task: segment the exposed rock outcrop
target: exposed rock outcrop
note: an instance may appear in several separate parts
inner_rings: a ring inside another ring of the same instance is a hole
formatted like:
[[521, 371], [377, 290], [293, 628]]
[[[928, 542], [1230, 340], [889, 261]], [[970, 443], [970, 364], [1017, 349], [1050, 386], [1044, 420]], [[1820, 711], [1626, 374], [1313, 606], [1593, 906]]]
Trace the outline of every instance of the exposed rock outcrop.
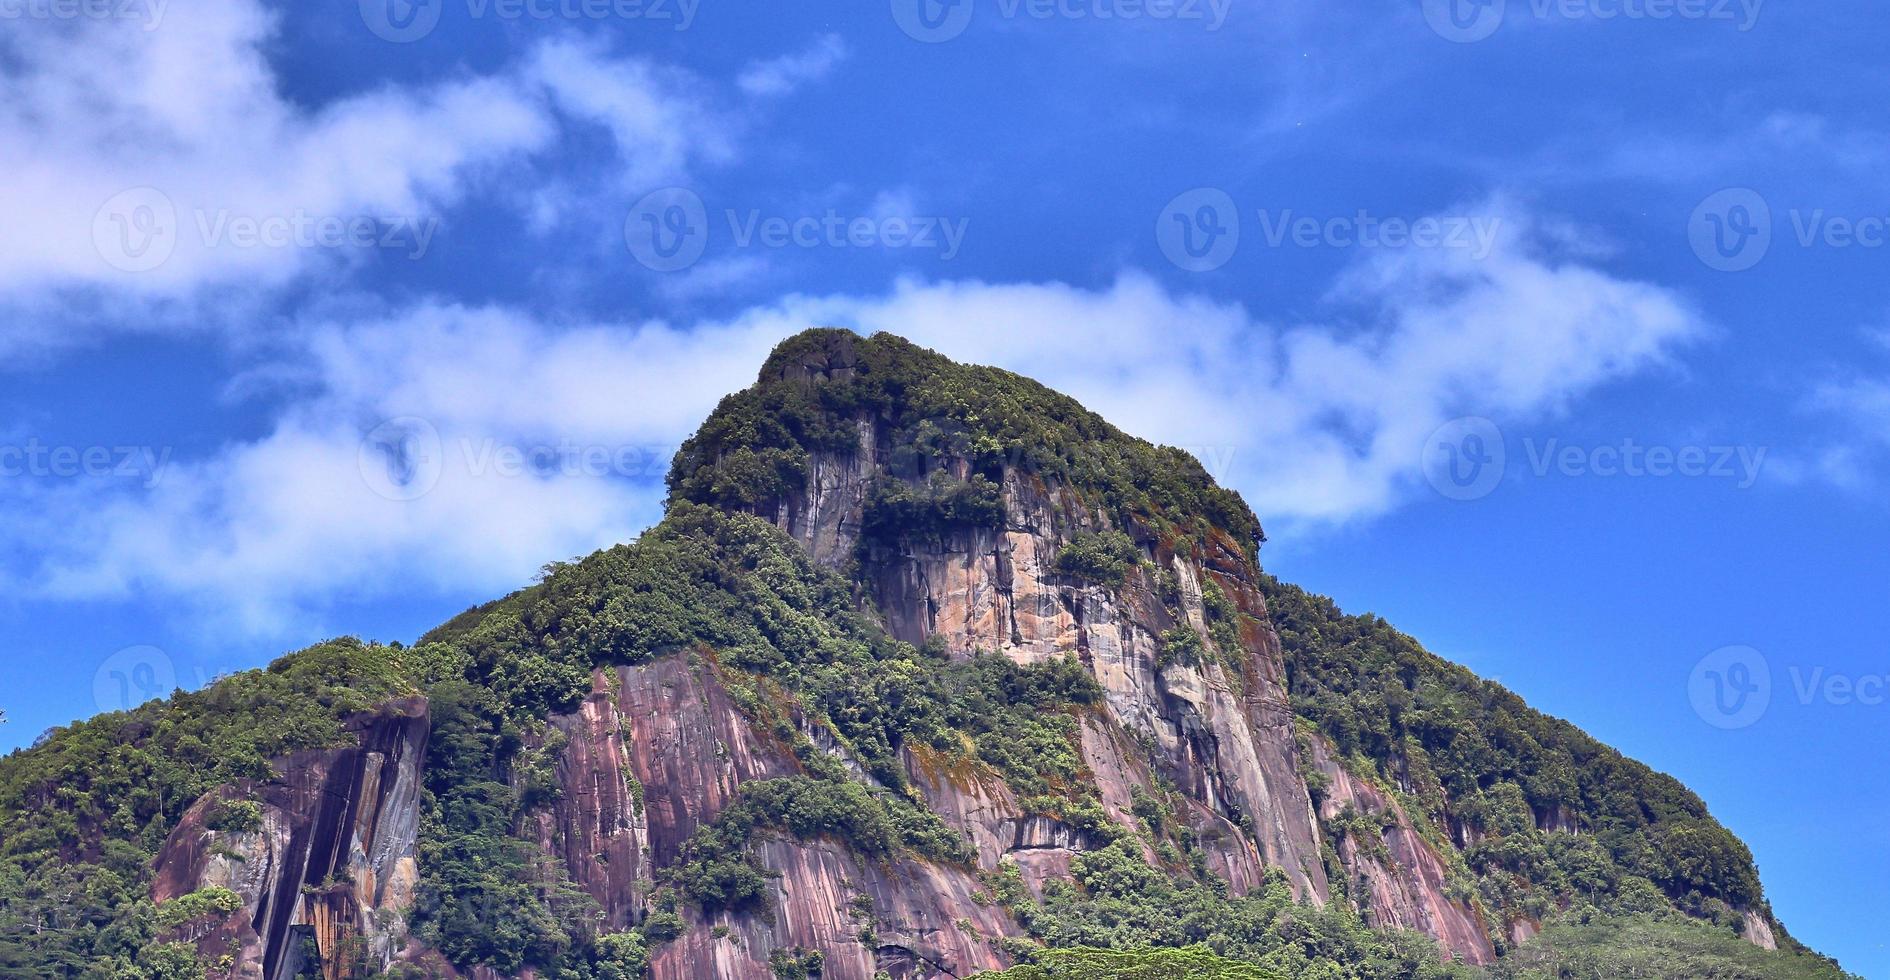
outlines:
[[[401, 955], [407, 944], [404, 917], [418, 879], [416, 847], [420, 777], [430, 725], [426, 702], [418, 698], [384, 705], [377, 713], [355, 717], [348, 726], [359, 745], [298, 753], [273, 762], [277, 778], [227, 786], [198, 800], [171, 834], [157, 861], [152, 898], [161, 903], [207, 888], [224, 888], [238, 895], [245, 905], [209, 932], [193, 938], [209, 963], [229, 956], [226, 976], [235, 980], [271, 980], [294, 975], [307, 941], [319, 948], [327, 980], [344, 980], [382, 969]], [[255, 826], [226, 824], [234, 804], [256, 803], [261, 819]]]
[[[742, 783], [797, 774], [803, 770], [786, 745], [758, 731], [737, 707], [708, 657], [677, 653], [643, 664], [596, 672], [591, 695], [576, 714], [556, 718], [553, 723], [569, 736], [557, 769], [563, 796], [541, 821], [540, 843], [564, 859], [573, 877], [597, 900], [611, 929], [632, 925], [647, 916], [652, 869], [673, 864], [688, 837], [736, 799]], [[755, 848], [761, 863], [777, 875], [770, 916], [689, 913], [686, 933], [660, 950], [652, 967], [654, 978], [772, 978], [771, 953], [801, 949], [822, 951], [827, 980], [869, 980], [880, 970], [898, 978], [960, 975], [1004, 965], [986, 939], [1018, 932], [1004, 914], [973, 899], [983, 885], [967, 870], [904, 860], [883, 864], [866, 861], [837, 842], [768, 837]]]
[[762, 841], [757, 851], [763, 864], [778, 873], [773, 922], [752, 914], [695, 921], [688, 933], [660, 951], [652, 968], [653, 980], [691, 980], [710, 976], [732, 980], [767, 980], [775, 976], [768, 961], [775, 950], [815, 949], [823, 954], [822, 980], [872, 980], [879, 971], [897, 979], [965, 976], [1007, 965], [987, 940], [1019, 932], [1001, 911], [974, 898], [982, 887], [977, 878], [963, 870], [903, 860], [884, 865], [868, 862], [838, 843], [826, 841], [803, 843], [776, 838]]
[[[1297, 771], [1291, 713], [1278, 646], [1241, 545], [1219, 532], [1198, 552], [1180, 552], [1148, 528], [1125, 528], [1178, 587], [1179, 621], [1158, 591], [1158, 576], [1139, 569], [1119, 588], [1096, 587], [1056, 571], [1056, 556], [1078, 530], [1099, 528], [1098, 519], [1077, 493], [1018, 467], [1007, 467], [1001, 485], [1007, 516], [1003, 529], [958, 531], [940, 541], [869, 547], [866, 577], [890, 632], [913, 643], [940, 642], [955, 656], [994, 652], [1025, 664], [1075, 654], [1091, 667], [1106, 693], [1106, 723], [1154, 745], [1153, 769], [1176, 784], [1205, 811], [1197, 818], [1246, 831], [1213, 835], [1212, 861], [1241, 893], [1258, 883], [1263, 865], [1283, 868], [1299, 896], [1322, 903], [1328, 896], [1311, 802]], [[820, 560], [837, 568], [859, 555], [864, 510], [873, 481], [887, 476], [893, 452], [883, 431], [862, 418], [858, 454], [814, 456], [805, 494], [781, 505], [775, 520]], [[1198, 665], [1161, 665], [1161, 635], [1178, 624], [1191, 625], [1203, 638], [1210, 635], [1203, 592], [1211, 580], [1241, 615], [1240, 645]], [[1134, 773], [1102, 752], [1104, 740], [1085, 739], [1085, 758], [1105, 798], [1127, 800]], [[822, 375], [847, 369], [830, 361]]]
[[1420, 834], [1406, 810], [1369, 782], [1353, 775], [1338, 763], [1325, 739], [1313, 736], [1313, 764], [1328, 781], [1320, 809], [1322, 818], [1332, 820], [1350, 811], [1364, 818], [1363, 823], [1374, 829], [1374, 839], [1359, 840], [1347, 835], [1336, 842], [1339, 856], [1350, 875], [1367, 918], [1375, 925], [1417, 931], [1434, 937], [1453, 957], [1482, 966], [1494, 962], [1495, 953], [1482, 917], [1467, 903], [1447, 896], [1445, 863], [1434, 847]]

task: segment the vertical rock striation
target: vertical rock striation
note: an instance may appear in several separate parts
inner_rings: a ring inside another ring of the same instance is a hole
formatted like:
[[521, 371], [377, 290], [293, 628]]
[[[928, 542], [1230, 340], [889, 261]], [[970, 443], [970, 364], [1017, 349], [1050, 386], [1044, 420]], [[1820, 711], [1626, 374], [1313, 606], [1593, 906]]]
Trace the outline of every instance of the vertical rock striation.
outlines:
[[[325, 980], [345, 980], [386, 968], [407, 946], [404, 920], [418, 877], [416, 854], [420, 777], [430, 725], [425, 701], [419, 698], [387, 704], [374, 714], [359, 716], [349, 723], [358, 745], [295, 754], [273, 763], [278, 777], [263, 783], [240, 783], [209, 794], [192, 807], [171, 834], [157, 860], [152, 898], [161, 903], [207, 888], [225, 888], [242, 898], [244, 907], [195, 942], [211, 961], [230, 955], [228, 978], [279, 980], [301, 961], [305, 940], [320, 949]], [[222, 828], [220, 817], [237, 800], [260, 805], [258, 826]]]
[[[1103, 751], [1106, 739], [1085, 739], [1084, 756], [1105, 799], [1127, 801], [1132, 785], [1147, 789], [1156, 773], [1179, 786], [1194, 804], [1190, 819], [1212, 843], [1213, 864], [1241, 894], [1258, 884], [1263, 865], [1283, 868], [1301, 898], [1323, 903], [1328, 897], [1313, 806], [1298, 772], [1292, 717], [1280, 656], [1255, 579], [1257, 571], [1240, 543], [1218, 528], [1207, 541], [1184, 548], [1150, 527], [1111, 528], [1098, 505], [1086, 502], [1081, 492], [1016, 465], [1005, 465], [1000, 484], [1006, 517], [1002, 528], [958, 530], [931, 541], [862, 542], [866, 505], [877, 481], [917, 478], [901, 472], [885, 421], [858, 417], [859, 450], [811, 456], [804, 492], [779, 502], [774, 520], [821, 562], [838, 568], [859, 557], [871, 598], [894, 636], [914, 643], [937, 642], [957, 656], [992, 652], [1025, 664], [1073, 654], [1088, 664], [1107, 694], [1104, 724], [1155, 746], [1153, 756], [1129, 765], [1119, 754]], [[1056, 557], [1078, 531], [1121, 530], [1138, 540], [1156, 572], [1137, 568], [1119, 588], [1093, 585], [1057, 571]], [[1203, 591], [1211, 581], [1234, 605], [1240, 620], [1237, 648], [1223, 650], [1206, 638], [1215, 656], [1193, 665], [1161, 663], [1161, 635], [1179, 625], [1211, 637]], [[782, 365], [779, 383], [802, 384], [849, 379], [855, 369], [851, 343], [840, 337], [833, 346]], [[950, 458], [945, 464], [955, 480], [969, 477], [969, 462]], [[946, 792], [932, 802], [943, 813], [966, 805]], [[1178, 585], [1178, 598], [1158, 595], [1164, 573]], [[973, 808], [989, 813], [990, 801], [975, 801]]]
[[1335, 760], [1323, 737], [1312, 738], [1314, 765], [1328, 780], [1320, 815], [1330, 821], [1350, 811], [1364, 818], [1364, 824], [1377, 828], [1376, 838], [1361, 840], [1348, 836], [1336, 842], [1337, 852], [1359, 894], [1359, 902], [1369, 922], [1380, 927], [1408, 929], [1432, 936], [1455, 958], [1482, 966], [1495, 962], [1495, 952], [1482, 916], [1465, 902], [1447, 897], [1445, 862], [1433, 845], [1422, 836], [1403, 807], [1368, 782], [1350, 773]]

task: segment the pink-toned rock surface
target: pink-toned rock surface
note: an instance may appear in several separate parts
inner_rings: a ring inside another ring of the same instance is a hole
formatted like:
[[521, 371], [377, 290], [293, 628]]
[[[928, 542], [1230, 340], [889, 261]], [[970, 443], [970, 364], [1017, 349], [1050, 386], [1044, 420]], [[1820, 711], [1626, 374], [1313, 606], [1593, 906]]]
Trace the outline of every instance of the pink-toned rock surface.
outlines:
[[[1158, 667], [1161, 633], [1178, 625], [1157, 593], [1155, 577], [1139, 569], [1118, 589], [1090, 585], [1055, 571], [1056, 554], [1079, 529], [1095, 526], [1089, 509], [1075, 493], [1018, 470], [1007, 470], [1001, 485], [1008, 515], [1005, 529], [954, 532], [941, 542], [876, 549], [866, 565], [872, 596], [890, 631], [911, 642], [940, 641], [951, 654], [996, 653], [1024, 663], [1077, 655], [1090, 667], [1106, 693], [1105, 724], [1155, 746], [1147, 765], [1175, 783], [1211, 817], [1248, 832], [1215, 836], [1213, 860], [1242, 892], [1257, 882], [1262, 864], [1284, 869], [1299, 896], [1321, 903], [1328, 897], [1311, 799], [1300, 779], [1283, 667], [1252, 565], [1236, 543], [1218, 533], [1198, 554], [1179, 554], [1144, 529], [1128, 528], [1179, 585], [1181, 617], [1205, 639], [1209, 634], [1202, 584], [1210, 577], [1244, 617], [1239, 650], [1225, 651], [1197, 667]], [[847, 456], [814, 456], [806, 493], [781, 505], [774, 519], [820, 560], [837, 567], [855, 558], [868, 488], [886, 465], [885, 434], [861, 420], [861, 451]], [[1119, 761], [1098, 755], [1106, 740], [1085, 739], [1085, 757], [1106, 799], [1127, 800], [1130, 778]], [[1242, 665], [1232, 677], [1220, 661]]]
[[[275, 761], [276, 779], [227, 787], [198, 800], [170, 835], [157, 860], [152, 898], [160, 903], [210, 887], [229, 889], [243, 899], [245, 906], [196, 942], [210, 963], [230, 955], [224, 976], [246, 980], [278, 977], [286, 959], [299, 957], [302, 938], [313, 938], [323, 953], [327, 980], [350, 978], [344, 946], [379, 970], [399, 957], [407, 946], [403, 917], [418, 879], [416, 852], [420, 776], [430, 725], [424, 699], [386, 705], [377, 714], [358, 717], [349, 726], [360, 742], [357, 746], [298, 753]], [[262, 825], [256, 830], [216, 831], [209, 826], [218, 810], [230, 800], [253, 800], [261, 805]]]
[[773, 978], [768, 958], [776, 950], [819, 950], [823, 955], [823, 980], [869, 980], [882, 971], [895, 978], [956, 977], [1005, 966], [990, 940], [1019, 932], [1006, 915], [973, 898], [982, 885], [967, 871], [900, 860], [884, 866], [869, 862], [834, 842], [767, 839], [757, 848], [763, 864], [779, 872], [773, 921], [751, 915], [694, 919], [687, 934], [660, 950], [652, 969], [653, 980], [695, 980], [702, 977], [754, 980]]
[[1475, 909], [1446, 895], [1446, 865], [1435, 849], [1420, 834], [1403, 808], [1367, 781], [1355, 777], [1336, 761], [1324, 739], [1314, 736], [1314, 765], [1329, 780], [1321, 815], [1331, 820], [1349, 809], [1382, 824], [1380, 847], [1347, 838], [1339, 841], [1338, 852], [1354, 883], [1368, 894], [1363, 903], [1369, 920], [1376, 925], [1414, 930], [1434, 937], [1455, 958], [1483, 966], [1495, 961], [1495, 953], [1482, 918]]

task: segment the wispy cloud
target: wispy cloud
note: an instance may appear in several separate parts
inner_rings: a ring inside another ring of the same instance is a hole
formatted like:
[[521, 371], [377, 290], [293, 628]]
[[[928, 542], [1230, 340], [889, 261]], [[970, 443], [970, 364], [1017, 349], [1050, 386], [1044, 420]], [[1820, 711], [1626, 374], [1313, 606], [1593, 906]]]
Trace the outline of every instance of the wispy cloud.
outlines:
[[799, 52], [751, 64], [738, 78], [738, 86], [748, 95], [758, 97], [774, 97], [788, 94], [805, 84], [824, 78], [848, 56], [848, 49], [843, 39], [833, 33], [819, 36], [808, 48]]

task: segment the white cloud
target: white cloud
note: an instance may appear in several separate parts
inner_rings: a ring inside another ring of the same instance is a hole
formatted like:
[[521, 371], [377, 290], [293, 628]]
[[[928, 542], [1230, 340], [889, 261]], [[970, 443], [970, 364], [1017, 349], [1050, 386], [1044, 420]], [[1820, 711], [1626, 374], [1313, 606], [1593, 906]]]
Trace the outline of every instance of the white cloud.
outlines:
[[[252, 374], [247, 383], [310, 393], [283, 411], [267, 435], [204, 458], [170, 463], [151, 485], [107, 478], [47, 491], [30, 481], [8, 481], [7, 517], [0, 521], [0, 551], [34, 594], [54, 599], [174, 595], [225, 629], [258, 634], [284, 633], [340, 597], [389, 593], [498, 593], [522, 583], [538, 565], [629, 539], [659, 516], [661, 478], [675, 447], [721, 393], [745, 385], [775, 339], [748, 328], [722, 327], [684, 333], [659, 325], [555, 329], [514, 312], [428, 305], [389, 318], [311, 326], [300, 370]], [[369, 436], [387, 420], [415, 419], [437, 437], [413, 482], [394, 479]]]
[[[1608, 382], [1648, 369], [1705, 328], [1674, 293], [1569, 261], [1527, 215], [1508, 208], [1497, 248], [1483, 261], [1456, 250], [1370, 253], [1336, 286], [1331, 323], [1276, 325], [1234, 305], [1174, 292], [1144, 274], [1126, 273], [1105, 290], [1059, 284], [902, 281], [882, 295], [791, 296], [726, 320], [680, 330], [664, 324], [557, 325], [515, 310], [429, 305], [381, 318], [308, 327], [307, 369], [282, 390], [299, 393], [266, 437], [170, 467], [155, 490], [75, 488], [0, 505], [0, 549], [16, 590], [72, 598], [144, 593], [175, 595], [236, 616], [239, 626], [266, 633], [342, 597], [439, 591], [493, 595], [524, 580], [539, 564], [625, 539], [656, 516], [666, 455], [726, 393], [747, 384], [775, 341], [813, 325], [893, 331], [959, 359], [1005, 366], [1068, 392], [1135, 434], [1198, 450], [1243, 492], [1273, 528], [1367, 517], [1393, 509], [1413, 491], [1422, 440], [1448, 418], [1477, 413], [1507, 424], [1554, 414]], [[385, 419], [425, 418], [442, 439], [437, 487], [412, 501], [387, 500], [379, 455], [361, 468], [363, 437]], [[494, 472], [493, 447], [636, 447], [643, 477]]]
[[512, 197], [532, 201], [521, 188], [541, 181], [534, 165], [573, 126], [600, 126], [612, 136], [625, 184], [679, 178], [696, 160], [721, 160], [733, 153], [728, 122], [704, 103], [701, 82], [640, 60], [612, 57], [595, 43], [542, 41], [517, 64], [489, 75], [464, 74], [409, 87], [383, 86], [312, 106], [288, 98], [264, 53], [273, 42], [277, 19], [256, 0], [203, 0], [148, 31], [135, 21], [104, 19], [14, 23], [0, 40], [0, 172], [0, 211], [7, 215], [8, 233], [0, 238], [0, 306], [8, 312], [0, 352], [56, 342], [64, 325], [99, 321], [70, 313], [84, 303], [153, 303], [147, 322], [189, 324], [194, 318], [187, 302], [219, 288], [262, 292], [322, 269], [341, 271], [367, 251], [350, 237], [387, 217], [429, 231], [446, 211], [504, 175]]
[[827, 34], [819, 37], [807, 48], [800, 52], [754, 63], [747, 67], [738, 78], [738, 85], [745, 93], [755, 97], [774, 97], [788, 94], [805, 84], [825, 77], [848, 56], [848, 47], [839, 35]]
[[[1853, 366], [1830, 375], [1815, 385], [1801, 406], [1806, 413], [1834, 422], [1838, 432], [1833, 441], [1784, 454], [1773, 466], [1777, 478], [1793, 484], [1817, 483], [1855, 492], [1870, 490], [1890, 454], [1890, 374], [1881, 366]], [[1875, 327], [1864, 334], [1873, 347], [1890, 350], [1890, 330]]]

